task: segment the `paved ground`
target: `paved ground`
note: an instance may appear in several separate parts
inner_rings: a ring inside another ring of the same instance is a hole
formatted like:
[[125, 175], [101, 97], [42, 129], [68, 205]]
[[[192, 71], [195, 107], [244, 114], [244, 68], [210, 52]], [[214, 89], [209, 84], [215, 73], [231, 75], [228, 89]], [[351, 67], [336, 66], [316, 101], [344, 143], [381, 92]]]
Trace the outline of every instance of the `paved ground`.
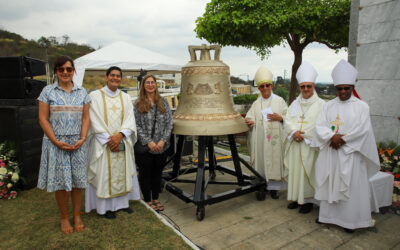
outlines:
[[[201, 248], [208, 249], [317, 249], [400, 249], [400, 216], [391, 214], [373, 214], [376, 224], [376, 229], [361, 229], [352, 234], [348, 234], [338, 227], [333, 225], [316, 225], [315, 220], [318, 216], [318, 208], [314, 208], [312, 212], [305, 215], [298, 213], [298, 210], [290, 210], [286, 208], [287, 204], [285, 191], [280, 192], [280, 200], [273, 200], [268, 195], [265, 201], [257, 201], [254, 193], [252, 193], [206, 207], [205, 217], [203, 221], [198, 222], [195, 215], [196, 207], [191, 203], [186, 203], [165, 190], [161, 195], [160, 199], [165, 205], [165, 214], [179, 227], [180, 231]], [[210, 185], [207, 189], [207, 193], [212, 194], [231, 189], [231, 186]], [[193, 194], [194, 184], [178, 184], [182, 189]], [[217, 180], [233, 178], [217, 173]], [[186, 175], [186, 179], [190, 177], [194, 179], [194, 175]], [[225, 166], [230, 166], [230, 163], [224, 163]]]

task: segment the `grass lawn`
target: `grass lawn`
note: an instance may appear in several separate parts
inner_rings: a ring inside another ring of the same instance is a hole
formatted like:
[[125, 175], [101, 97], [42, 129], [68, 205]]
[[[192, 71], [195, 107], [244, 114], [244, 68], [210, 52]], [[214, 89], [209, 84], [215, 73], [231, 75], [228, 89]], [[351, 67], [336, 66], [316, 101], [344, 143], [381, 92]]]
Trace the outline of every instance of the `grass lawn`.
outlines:
[[[0, 200], [0, 232], [1, 238], [0, 249], [116, 249], [191, 249], [181, 238], [174, 233], [172, 229], [163, 224], [152, 212], [139, 202], [131, 202], [130, 207], [134, 210], [134, 214], [128, 214], [124, 212], [118, 212], [116, 220], [110, 220], [97, 215], [94, 210], [88, 214], [83, 214], [82, 218], [87, 228], [82, 232], [65, 235], [60, 230], [59, 213], [53, 193], [49, 193], [36, 189], [19, 192], [17, 199], [13, 200]], [[82, 212], [84, 209], [84, 203], [83, 201]], [[70, 215], [73, 211], [70, 207]]]

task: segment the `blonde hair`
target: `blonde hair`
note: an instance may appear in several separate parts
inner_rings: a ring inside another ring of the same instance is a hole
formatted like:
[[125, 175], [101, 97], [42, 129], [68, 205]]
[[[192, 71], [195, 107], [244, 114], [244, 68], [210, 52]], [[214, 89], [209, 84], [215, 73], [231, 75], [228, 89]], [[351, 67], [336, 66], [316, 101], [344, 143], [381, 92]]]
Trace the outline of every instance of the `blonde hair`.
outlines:
[[[147, 75], [145, 76], [144, 76], [141, 82], [141, 88], [140, 88], [138, 100], [136, 105], [140, 113], [147, 113], [151, 109], [151, 105], [149, 99], [147, 98], [147, 94], [145, 89], [144, 86], [145, 81], [149, 78], [153, 78], [154, 81], [157, 82], [155, 76], [151, 75]], [[159, 111], [162, 115], [165, 111], [165, 109], [162, 100], [157, 87], [157, 85], [154, 94], [154, 103], [156, 104]]]

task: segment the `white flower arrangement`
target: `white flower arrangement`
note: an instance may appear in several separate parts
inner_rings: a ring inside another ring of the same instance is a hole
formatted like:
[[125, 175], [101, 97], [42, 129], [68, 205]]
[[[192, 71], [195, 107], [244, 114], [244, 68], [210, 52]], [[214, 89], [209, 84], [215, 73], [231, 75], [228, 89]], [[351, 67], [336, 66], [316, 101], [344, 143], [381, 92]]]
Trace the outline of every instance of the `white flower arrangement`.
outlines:
[[15, 190], [18, 182], [20, 180], [19, 173], [19, 169], [18, 164], [16, 160], [16, 151], [12, 149], [9, 149], [9, 144], [5, 143], [0, 143], [0, 199], [13, 199], [17, 197], [17, 191]]

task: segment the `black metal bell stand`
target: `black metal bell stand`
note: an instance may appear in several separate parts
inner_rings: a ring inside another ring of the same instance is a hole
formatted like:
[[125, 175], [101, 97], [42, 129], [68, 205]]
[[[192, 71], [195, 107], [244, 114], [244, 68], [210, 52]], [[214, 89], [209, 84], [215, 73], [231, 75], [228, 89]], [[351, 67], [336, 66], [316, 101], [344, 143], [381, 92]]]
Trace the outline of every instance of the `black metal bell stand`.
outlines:
[[[172, 171], [163, 172], [163, 185], [168, 191], [187, 203], [191, 202], [197, 205], [196, 216], [199, 221], [203, 220], [205, 216], [205, 205], [209, 205], [227, 200], [239, 196], [252, 192], [256, 192], [257, 200], [264, 200], [266, 195], [266, 188], [267, 184], [265, 179], [244, 160], [239, 157], [236, 146], [234, 135], [230, 134], [228, 137], [234, 165], [234, 169], [228, 168], [218, 164], [217, 163], [214, 151], [213, 136], [198, 136], [198, 168], [180, 169], [181, 154], [183, 149], [184, 135], [179, 135], [176, 153], [166, 164], [173, 160], [174, 163]], [[206, 189], [209, 184], [224, 185], [237, 185], [240, 187], [213, 195], [209, 195], [205, 193]], [[216, 181], [216, 170], [229, 174], [233, 176], [237, 177], [237, 181]], [[195, 183], [194, 194], [190, 194], [175, 186], [173, 183]], [[180, 179], [181, 176], [195, 172], [197, 173], [195, 180]], [[255, 175], [253, 177], [243, 173], [240, 162]], [[208, 165], [205, 164], [205, 153], [207, 147], [208, 153]], [[209, 173], [208, 178], [204, 178], [207, 169]]]

